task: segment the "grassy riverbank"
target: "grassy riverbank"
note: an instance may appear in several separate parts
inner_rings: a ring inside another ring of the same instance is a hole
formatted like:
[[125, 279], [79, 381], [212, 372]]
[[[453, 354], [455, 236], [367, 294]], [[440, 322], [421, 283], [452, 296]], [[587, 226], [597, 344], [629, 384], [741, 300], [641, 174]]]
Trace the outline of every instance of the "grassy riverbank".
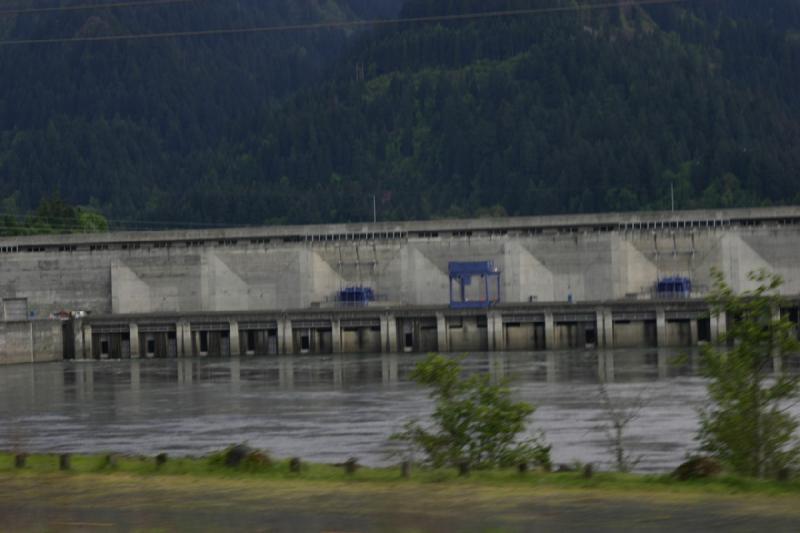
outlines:
[[24, 468], [15, 468], [12, 454], [0, 454], [0, 532], [82, 531], [99, 528], [111, 531], [275, 531], [294, 533], [313, 531], [344, 531], [418, 533], [450, 531], [482, 533], [521, 533], [531, 531], [590, 531], [594, 533], [647, 530], [679, 533], [696, 530], [732, 533], [756, 531], [795, 532], [800, 521], [800, 483], [750, 480], [723, 476], [716, 479], [680, 482], [667, 476], [627, 475], [597, 472], [587, 480], [580, 472], [560, 473], [529, 472], [523, 475], [511, 470], [473, 472], [466, 478], [451, 470], [414, 470], [409, 478], [402, 478], [400, 468], [362, 468], [348, 476], [342, 467], [307, 463], [300, 473], [292, 473], [286, 460], [250, 470], [232, 469], [207, 458], [171, 458], [157, 469], [154, 458], [119, 457], [111, 468], [103, 455], [71, 456], [71, 470], [59, 471], [58, 455], [30, 455]]
[[129, 477], [133, 476], [154, 477], [178, 476], [202, 479], [207, 482], [213, 479], [261, 480], [274, 482], [282, 480], [312, 484], [339, 483], [370, 485], [418, 484], [471, 485], [486, 487], [531, 487], [559, 489], [584, 489], [621, 492], [664, 492], [679, 493], [800, 495], [800, 480], [784, 481], [760, 480], [729, 475], [723, 475], [708, 479], [680, 481], [667, 474], [654, 475], [596, 472], [588, 479], [580, 471], [557, 473], [534, 471], [521, 474], [515, 469], [474, 471], [464, 478], [452, 469], [412, 469], [409, 478], [404, 478], [399, 467], [385, 468], [373, 468], [361, 467], [351, 474], [346, 473], [343, 466], [303, 463], [300, 472], [292, 472], [288, 461], [275, 461], [268, 465], [226, 467], [219, 457], [183, 458], [169, 458], [158, 467], [154, 457], [113, 456], [111, 463], [108, 455], [70, 455], [70, 469], [62, 472], [59, 468], [59, 455], [35, 454], [28, 456], [24, 468], [15, 468], [14, 455], [10, 453], [0, 453], [0, 474], [19, 477], [92, 475]]

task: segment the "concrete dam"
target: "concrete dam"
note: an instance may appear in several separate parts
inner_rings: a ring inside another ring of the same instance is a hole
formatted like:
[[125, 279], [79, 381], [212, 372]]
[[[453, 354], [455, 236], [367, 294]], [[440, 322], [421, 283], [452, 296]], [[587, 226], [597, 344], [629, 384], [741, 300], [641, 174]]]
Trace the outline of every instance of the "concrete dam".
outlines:
[[[84, 358], [390, 351], [529, 350], [590, 345], [602, 347], [688, 345], [712, 340], [725, 329], [725, 317], [709, 317], [706, 300], [712, 266], [718, 268], [737, 292], [753, 287], [746, 274], [761, 267], [783, 276], [788, 313], [796, 323], [800, 276], [800, 207], [349, 224], [13, 237], [0, 237], [0, 294], [6, 310], [0, 325], [0, 362], [35, 361], [66, 357]], [[489, 261], [499, 270], [498, 304], [476, 309], [453, 309], [449, 263]], [[692, 292], [679, 299], [658, 297], [655, 283], [669, 276], [691, 280]], [[362, 307], [342, 306], [336, 296], [349, 287], [370, 287], [375, 299]], [[78, 317], [65, 322], [49, 319], [64, 311]]]

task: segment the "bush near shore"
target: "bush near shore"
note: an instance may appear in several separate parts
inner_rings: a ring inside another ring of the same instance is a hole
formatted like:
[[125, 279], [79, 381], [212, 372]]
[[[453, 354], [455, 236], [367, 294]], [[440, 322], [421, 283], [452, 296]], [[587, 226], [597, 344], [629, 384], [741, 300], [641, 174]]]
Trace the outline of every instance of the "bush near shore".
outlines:
[[338, 465], [302, 462], [299, 471], [292, 467], [292, 460], [263, 460], [267, 455], [260, 451], [254, 450], [262, 458], [258, 461], [245, 461], [234, 467], [225, 465], [224, 450], [205, 457], [167, 457], [162, 454], [159, 462], [156, 457], [98, 454], [70, 455], [69, 470], [60, 471], [60, 454], [29, 454], [22, 469], [15, 466], [16, 453], [0, 452], [0, 475], [33, 476], [117, 475], [124, 476], [195, 476], [199, 478], [285, 480], [299, 482], [342, 482], [387, 484], [400, 483], [445, 483], [472, 484], [503, 487], [523, 485], [557, 489], [564, 488], [628, 491], [729, 493], [800, 494], [800, 479], [783, 481], [756, 479], [724, 473], [710, 478], [681, 481], [671, 474], [637, 474], [595, 471], [587, 478], [584, 467], [562, 472], [547, 472], [543, 470], [531, 470], [523, 472], [516, 468], [476, 470], [464, 477], [454, 468], [425, 468], [414, 466], [405, 476], [401, 466], [375, 468], [362, 466], [351, 470], [343, 463]]

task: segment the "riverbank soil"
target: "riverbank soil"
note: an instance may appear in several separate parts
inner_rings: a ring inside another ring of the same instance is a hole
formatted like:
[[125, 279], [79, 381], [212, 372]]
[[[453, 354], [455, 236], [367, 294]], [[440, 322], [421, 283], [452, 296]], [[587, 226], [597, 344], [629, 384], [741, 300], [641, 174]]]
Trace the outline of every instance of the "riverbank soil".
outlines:
[[383, 532], [428, 532], [633, 531], [788, 531], [797, 531], [800, 526], [800, 498], [796, 495], [742, 494], [724, 495], [658, 491], [635, 492], [588, 489], [556, 489], [522, 485], [507, 487], [464, 483], [359, 482], [320, 482], [300, 480], [256, 480], [177, 476], [0, 474], [0, 528], [3, 532], [144, 531]]

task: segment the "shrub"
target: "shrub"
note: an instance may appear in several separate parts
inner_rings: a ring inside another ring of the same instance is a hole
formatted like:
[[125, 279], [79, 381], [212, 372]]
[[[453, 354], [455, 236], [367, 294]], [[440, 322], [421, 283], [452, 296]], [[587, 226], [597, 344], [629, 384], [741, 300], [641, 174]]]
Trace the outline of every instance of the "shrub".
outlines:
[[436, 354], [430, 354], [426, 359], [418, 363], [412, 375], [414, 381], [432, 388], [431, 396], [435, 401], [432, 426], [426, 428], [415, 421], [407, 423], [403, 432], [393, 435], [393, 439], [408, 443], [412, 448], [420, 450], [425, 456], [425, 462], [434, 467], [445, 466], [474, 469], [517, 466], [522, 463], [532, 463], [550, 467], [550, 447], [543, 444], [541, 437], [520, 440], [519, 436], [525, 431], [527, 421], [535, 408], [527, 403], [511, 401], [511, 392], [506, 381], [499, 384], [492, 384], [488, 375], [479, 375], [463, 378], [461, 365], [455, 360]]

